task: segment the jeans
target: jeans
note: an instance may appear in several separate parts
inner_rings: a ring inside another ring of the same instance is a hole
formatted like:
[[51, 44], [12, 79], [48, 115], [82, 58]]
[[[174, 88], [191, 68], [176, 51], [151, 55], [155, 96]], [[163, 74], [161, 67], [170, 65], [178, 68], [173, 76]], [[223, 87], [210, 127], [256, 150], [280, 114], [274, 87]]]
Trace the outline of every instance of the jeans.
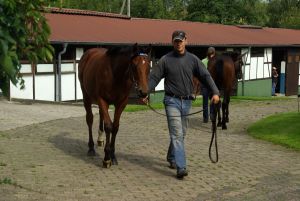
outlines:
[[275, 95], [276, 82], [272, 82], [272, 95]]
[[209, 117], [208, 114], [208, 105], [209, 93], [207, 88], [206, 87], [202, 87], [201, 89], [203, 98], [203, 118], [204, 122], [206, 119], [207, 121]]
[[170, 137], [170, 143], [167, 156], [167, 160], [170, 162], [175, 162], [178, 171], [182, 170], [186, 168], [186, 160], [184, 143], [184, 139], [188, 125], [188, 117], [183, 115], [189, 114], [192, 102], [191, 100], [184, 100], [172, 97], [166, 95], [164, 99], [164, 103], [167, 116], [167, 119]]

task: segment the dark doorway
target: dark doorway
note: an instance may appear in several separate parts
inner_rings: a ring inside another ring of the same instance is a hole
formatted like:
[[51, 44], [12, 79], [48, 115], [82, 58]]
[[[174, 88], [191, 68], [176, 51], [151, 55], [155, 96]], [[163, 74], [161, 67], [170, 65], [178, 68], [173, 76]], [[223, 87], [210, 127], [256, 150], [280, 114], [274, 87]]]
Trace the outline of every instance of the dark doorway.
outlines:
[[299, 72], [300, 52], [300, 48], [290, 48], [287, 53], [287, 57], [286, 74], [286, 95], [296, 95], [298, 94]]
[[281, 72], [281, 62], [284, 61], [286, 62], [286, 59], [287, 49], [283, 48], [273, 48], [272, 51], [272, 67], [276, 67], [277, 68], [277, 72], [279, 76], [278, 78], [278, 81], [276, 86], [275, 93], [285, 93], [285, 83], [282, 82], [285, 82], [285, 79], [282, 79], [280, 76], [282, 76], [281, 73], [285, 73], [285, 71]]

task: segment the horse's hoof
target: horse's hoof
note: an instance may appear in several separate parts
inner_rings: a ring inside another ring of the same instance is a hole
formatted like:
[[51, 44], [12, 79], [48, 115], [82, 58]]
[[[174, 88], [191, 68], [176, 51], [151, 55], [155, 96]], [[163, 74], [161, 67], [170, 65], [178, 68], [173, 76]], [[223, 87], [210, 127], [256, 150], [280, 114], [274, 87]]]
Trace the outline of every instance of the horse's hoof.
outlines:
[[222, 125], [219, 121], [217, 124], [217, 127], [221, 127]]
[[104, 161], [103, 159], [103, 168], [110, 168], [112, 164], [112, 161], [110, 160]]
[[227, 126], [225, 125], [223, 125], [222, 128], [222, 130], [227, 130]]
[[86, 154], [89, 156], [95, 156], [96, 154], [95, 150], [93, 149], [89, 149], [88, 153]]
[[112, 161], [112, 165], [118, 165], [118, 162], [116, 158], [113, 158]]
[[226, 122], [227, 123], [229, 123], [229, 119], [227, 117]]
[[97, 141], [98, 146], [102, 147], [103, 145], [104, 147], [104, 141]]

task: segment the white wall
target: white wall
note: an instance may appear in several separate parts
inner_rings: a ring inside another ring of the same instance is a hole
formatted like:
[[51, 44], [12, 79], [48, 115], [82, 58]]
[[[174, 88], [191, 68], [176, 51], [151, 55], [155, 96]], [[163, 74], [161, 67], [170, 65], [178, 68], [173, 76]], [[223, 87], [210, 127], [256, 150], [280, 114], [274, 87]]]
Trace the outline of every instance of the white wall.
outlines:
[[264, 78], [270, 78], [271, 76], [272, 60], [272, 48], [265, 48], [264, 61]]
[[247, 80], [253, 80], [258, 79], [269, 78], [271, 77], [272, 57], [272, 48], [264, 48], [264, 54], [263, 56], [255, 57], [251, 57], [251, 52], [248, 52], [249, 48], [243, 48], [241, 52], [242, 52], [242, 54], [247, 52], [249, 53], [243, 57], [246, 60], [244, 70], [244, 79]]
[[10, 97], [13, 98], [22, 99], [26, 99], [33, 100], [33, 76], [31, 75], [23, 75], [23, 78], [25, 82], [25, 87], [22, 91], [20, 88], [20, 86], [18, 83], [17, 86], [15, 86], [11, 83], [10, 84]]
[[64, 101], [75, 100], [75, 74], [62, 74], [61, 81], [61, 91], [62, 95], [61, 100]]
[[36, 100], [55, 101], [55, 78], [54, 74], [52, 75], [36, 75], [35, 78], [35, 98]]
[[299, 64], [299, 72], [298, 85], [300, 85], [300, 61]]

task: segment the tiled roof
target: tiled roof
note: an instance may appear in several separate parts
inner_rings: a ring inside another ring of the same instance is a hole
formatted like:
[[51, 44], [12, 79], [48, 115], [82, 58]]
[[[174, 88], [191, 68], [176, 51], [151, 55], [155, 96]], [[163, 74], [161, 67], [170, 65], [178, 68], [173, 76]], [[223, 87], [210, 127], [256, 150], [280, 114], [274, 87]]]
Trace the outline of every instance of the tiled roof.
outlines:
[[235, 26], [185, 21], [156, 19], [134, 18], [130, 18], [126, 16], [117, 14], [105, 13], [72, 9], [62, 9], [53, 8], [50, 13], [45, 13], [51, 28], [52, 32], [50, 40], [53, 43], [67, 42], [72, 43], [86, 43], [109, 44], [131, 44], [136, 42], [141, 44], [170, 45], [171, 39], [171, 35], [174, 30], [183, 30], [187, 33], [188, 43], [190, 45], [207, 46], [211, 45], [216, 46], [300, 46], [300, 30], [271, 28], [252, 26]]

